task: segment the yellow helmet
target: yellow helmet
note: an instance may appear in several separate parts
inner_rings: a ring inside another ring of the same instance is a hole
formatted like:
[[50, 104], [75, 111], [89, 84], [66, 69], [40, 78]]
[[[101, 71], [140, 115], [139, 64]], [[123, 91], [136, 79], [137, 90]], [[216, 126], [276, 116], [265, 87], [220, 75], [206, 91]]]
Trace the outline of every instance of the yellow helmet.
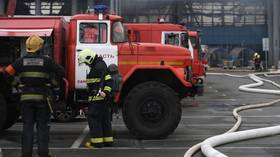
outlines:
[[84, 64], [90, 65], [92, 63], [96, 56], [96, 52], [95, 54], [90, 48], [89, 50], [88, 48], [83, 50], [79, 53], [78, 58], [78, 63], [81, 64], [86, 63]]
[[44, 41], [44, 40], [37, 35], [31, 35], [26, 41], [26, 51], [30, 53], [35, 53], [43, 47]]

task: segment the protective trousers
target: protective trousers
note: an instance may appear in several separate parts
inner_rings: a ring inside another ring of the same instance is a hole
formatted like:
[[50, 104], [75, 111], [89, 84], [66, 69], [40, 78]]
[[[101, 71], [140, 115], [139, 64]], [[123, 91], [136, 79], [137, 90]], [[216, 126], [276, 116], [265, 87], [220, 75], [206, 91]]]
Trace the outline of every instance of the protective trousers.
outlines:
[[22, 117], [23, 123], [22, 144], [22, 157], [32, 157], [33, 147], [34, 123], [35, 124], [36, 122], [37, 131], [38, 151], [38, 155], [43, 157], [47, 157], [49, 153], [48, 147], [49, 139], [49, 132], [50, 112], [46, 101], [41, 101], [39, 102], [22, 102]]
[[90, 129], [91, 139], [90, 141], [93, 146], [98, 147], [107, 146], [111, 146], [113, 142], [112, 129], [110, 117], [111, 117], [110, 113], [110, 109], [109, 104], [105, 101], [101, 100], [103, 101], [97, 101], [89, 105], [88, 118], [89, 127]]

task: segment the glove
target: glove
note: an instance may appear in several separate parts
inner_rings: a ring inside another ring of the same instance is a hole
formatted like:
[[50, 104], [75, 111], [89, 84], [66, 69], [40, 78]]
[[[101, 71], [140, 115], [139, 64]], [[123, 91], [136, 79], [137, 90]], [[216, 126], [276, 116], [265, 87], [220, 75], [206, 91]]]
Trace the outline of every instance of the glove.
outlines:
[[100, 92], [100, 96], [105, 97], [106, 97], [106, 93], [102, 91]]
[[99, 96], [106, 97], [106, 93], [100, 90], [99, 90], [97, 95]]

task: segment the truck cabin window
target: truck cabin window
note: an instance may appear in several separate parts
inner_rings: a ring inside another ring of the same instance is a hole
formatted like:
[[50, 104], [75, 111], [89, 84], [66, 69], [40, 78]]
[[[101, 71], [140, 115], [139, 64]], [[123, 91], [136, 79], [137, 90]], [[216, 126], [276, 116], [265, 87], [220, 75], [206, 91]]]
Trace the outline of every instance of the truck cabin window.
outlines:
[[121, 22], [115, 22], [112, 26], [112, 41], [115, 43], [127, 42], [128, 40], [128, 32], [126, 28], [125, 28]]
[[167, 44], [179, 46], [180, 41], [179, 40], [179, 34], [175, 33], [177, 34], [173, 33], [166, 33], [165, 36], [165, 44]]
[[80, 43], [90, 44], [99, 43], [106, 43], [107, 41], [107, 25], [104, 23], [80, 23], [79, 28], [79, 39]]
[[189, 48], [188, 39], [188, 34], [186, 33], [181, 33], [180, 39], [181, 41], [181, 46], [187, 48]]

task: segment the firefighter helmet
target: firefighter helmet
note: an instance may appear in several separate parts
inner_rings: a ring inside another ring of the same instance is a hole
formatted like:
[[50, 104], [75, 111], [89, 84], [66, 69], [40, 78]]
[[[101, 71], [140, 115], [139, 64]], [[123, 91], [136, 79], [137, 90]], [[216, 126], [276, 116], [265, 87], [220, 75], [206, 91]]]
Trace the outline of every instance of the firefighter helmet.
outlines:
[[44, 40], [37, 35], [31, 35], [26, 41], [26, 51], [30, 53], [35, 53], [43, 47], [44, 41]]
[[83, 64], [84, 63], [88, 65], [92, 64], [92, 63], [96, 56], [96, 53], [94, 52], [90, 49], [86, 49], [82, 50], [79, 54], [78, 58], [78, 62], [79, 64]]

